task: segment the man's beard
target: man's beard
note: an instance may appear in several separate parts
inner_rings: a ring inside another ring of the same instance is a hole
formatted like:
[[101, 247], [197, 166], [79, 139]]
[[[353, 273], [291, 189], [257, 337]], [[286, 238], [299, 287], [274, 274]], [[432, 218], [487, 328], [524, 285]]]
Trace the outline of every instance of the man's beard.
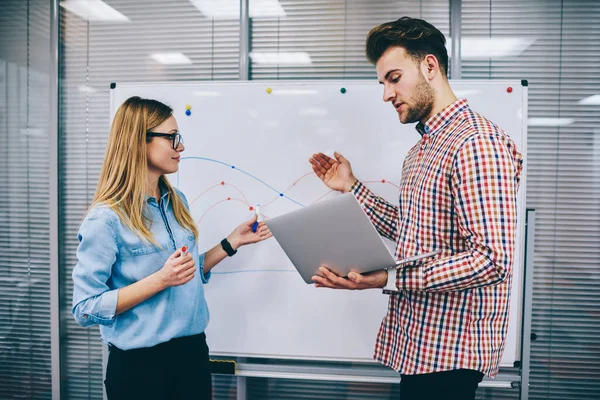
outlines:
[[426, 82], [422, 75], [419, 75], [420, 78], [418, 83], [415, 87], [407, 112], [406, 120], [401, 122], [405, 124], [412, 123], [420, 121], [430, 113], [433, 107], [435, 99], [435, 92]]

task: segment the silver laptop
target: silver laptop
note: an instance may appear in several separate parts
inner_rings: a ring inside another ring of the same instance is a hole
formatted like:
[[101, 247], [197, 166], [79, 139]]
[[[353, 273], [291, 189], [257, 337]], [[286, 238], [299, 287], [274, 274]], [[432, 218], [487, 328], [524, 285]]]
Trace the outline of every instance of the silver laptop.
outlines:
[[352, 193], [346, 193], [331, 199], [267, 220], [266, 224], [305, 282], [314, 283], [311, 278], [314, 275], [321, 275], [318, 270], [321, 265], [325, 265], [339, 276], [345, 277], [350, 272], [364, 273], [380, 269], [394, 267], [397, 263], [373, 225]]

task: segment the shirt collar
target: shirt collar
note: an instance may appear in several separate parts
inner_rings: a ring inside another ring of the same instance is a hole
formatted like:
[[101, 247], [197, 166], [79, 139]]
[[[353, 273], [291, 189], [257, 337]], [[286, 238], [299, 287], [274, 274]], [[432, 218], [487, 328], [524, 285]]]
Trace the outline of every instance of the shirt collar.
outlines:
[[[163, 200], [169, 193], [167, 189], [160, 179], [159, 182], [160, 200]], [[146, 195], [145, 197], [145, 201], [147, 202], [151, 202], [154, 200], [155, 203], [156, 201], [156, 199], [152, 196]]]
[[419, 122], [415, 127], [417, 131], [421, 136], [428, 135], [430, 136], [442, 130], [461, 112], [468, 107], [468, 103], [466, 99], [458, 99], [437, 114], [429, 118], [425, 123]]

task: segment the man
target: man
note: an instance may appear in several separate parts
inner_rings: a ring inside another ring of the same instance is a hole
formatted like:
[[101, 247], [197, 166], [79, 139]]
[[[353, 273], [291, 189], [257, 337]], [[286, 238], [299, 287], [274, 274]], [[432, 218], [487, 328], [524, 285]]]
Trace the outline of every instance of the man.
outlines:
[[312, 277], [318, 287], [349, 289], [386, 288], [385, 293], [390, 293], [389, 307], [378, 334], [374, 359], [401, 372], [401, 399], [474, 399], [476, 390], [484, 375], [496, 376], [504, 348], [507, 328], [516, 225], [517, 193], [522, 165], [522, 158], [513, 141], [497, 126], [471, 110], [465, 99], [458, 100], [449, 85], [447, 77], [448, 58], [443, 33], [423, 20], [405, 17], [374, 27], [367, 37], [366, 50], [368, 59], [376, 66], [378, 78], [384, 89], [384, 101], [391, 103], [403, 124], [417, 122], [416, 128], [422, 138], [409, 152], [403, 164], [398, 207], [376, 196], [354, 177], [349, 161], [336, 152], [333, 159], [319, 152], [310, 159], [314, 171], [329, 188], [354, 194], [381, 235], [397, 242], [396, 255], [397, 259], [441, 249], [441, 255], [416, 262], [399, 270], [383, 270], [363, 275], [352, 273], [346, 278], [340, 278], [322, 266], [321, 275]]

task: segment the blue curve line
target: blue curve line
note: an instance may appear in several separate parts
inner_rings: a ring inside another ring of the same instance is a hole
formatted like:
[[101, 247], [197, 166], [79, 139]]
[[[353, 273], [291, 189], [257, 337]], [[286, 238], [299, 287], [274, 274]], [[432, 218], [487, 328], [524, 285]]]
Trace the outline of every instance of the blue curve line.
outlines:
[[222, 275], [235, 274], [243, 273], [264, 272], [297, 272], [294, 270], [245, 270], [241, 271], [223, 272], [211, 272], [212, 275]]
[[[284, 194], [282, 192], [277, 190], [265, 182], [251, 174], [245, 171], [234, 166], [218, 160], [202, 157], [196, 157], [193, 156], [189, 157], [183, 157], [182, 160], [191, 159], [195, 159], [208, 161], [213, 162], [224, 165], [231, 168], [241, 172], [254, 179], [266, 186], [280, 195], [280, 197], [284, 197], [302, 207], [304, 207], [304, 205]], [[178, 176], [179, 178], [179, 173]]]

